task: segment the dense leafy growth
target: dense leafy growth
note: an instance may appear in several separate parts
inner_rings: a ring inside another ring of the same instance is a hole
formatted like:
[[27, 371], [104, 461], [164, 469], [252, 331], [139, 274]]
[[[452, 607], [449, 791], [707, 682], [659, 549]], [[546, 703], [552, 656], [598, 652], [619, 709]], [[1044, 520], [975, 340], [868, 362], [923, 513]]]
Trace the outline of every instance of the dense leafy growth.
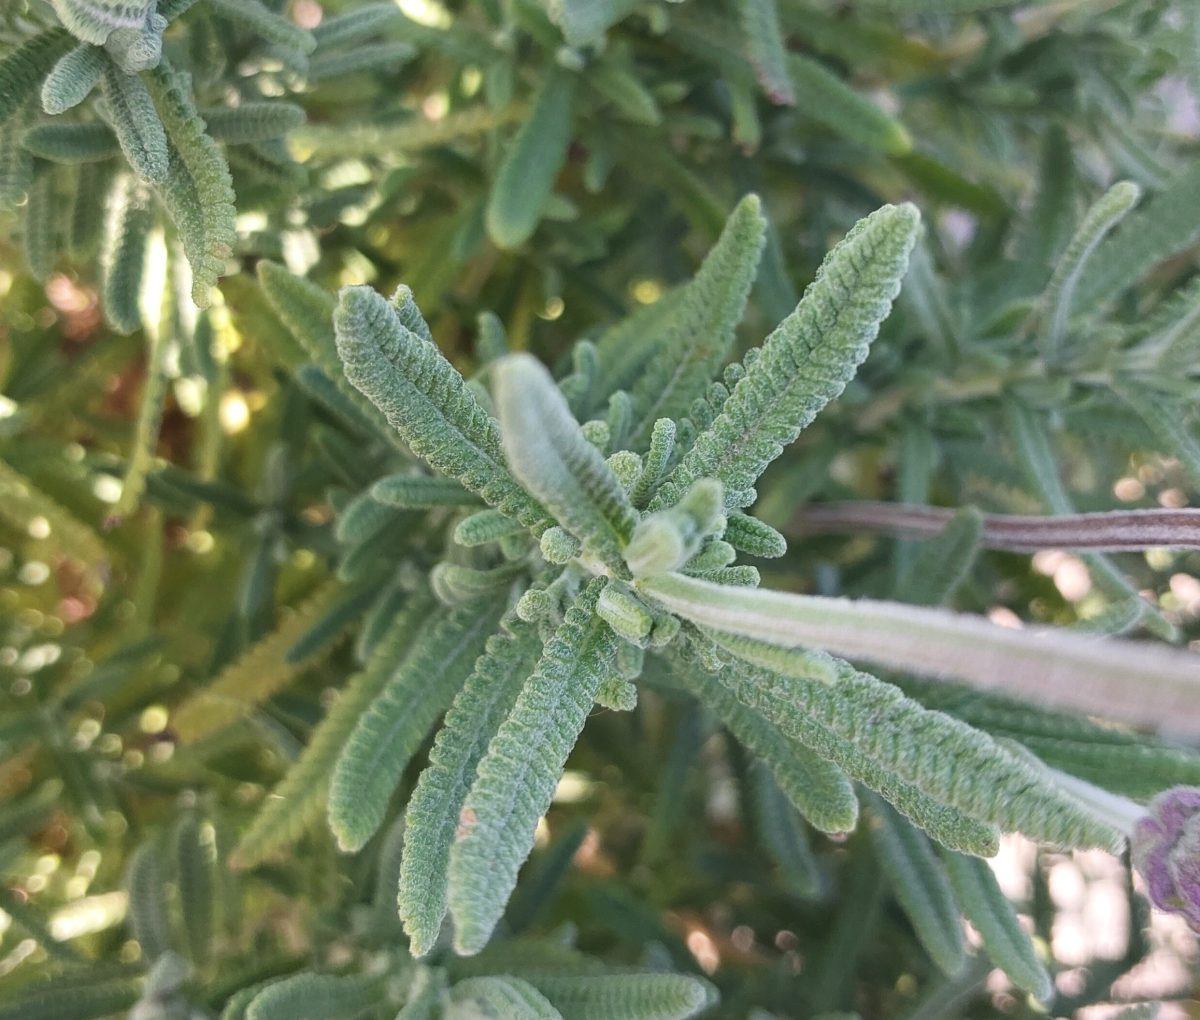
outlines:
[[[1059, 1017], [1139, 991], [1150, 907], [1129, 880], [1127, 949], [1083, 967], [1061, 949], [1048, 875], [1078, 849], [1133, 856], [1154, 907], [1200, 917], [1200, 792], [1200, 754], [1200, 447], [1195, 436], [1200, 323], [1199, 14], [1165, 0], [1020, 5], [1000, 0], [685, 0], [413, 0], [15, 0], [0, 18], [0, 1020], [63, 1018], [684, 1020], [690, 1017]], [[989, 860], [1027, 855], [1031, 896], [1009, 898]]]

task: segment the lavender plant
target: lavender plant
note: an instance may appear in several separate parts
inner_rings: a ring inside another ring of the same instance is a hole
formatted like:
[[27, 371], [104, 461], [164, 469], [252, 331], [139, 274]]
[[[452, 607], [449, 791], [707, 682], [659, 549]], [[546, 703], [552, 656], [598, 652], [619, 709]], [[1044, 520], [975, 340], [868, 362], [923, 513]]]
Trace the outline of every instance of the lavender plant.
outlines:
[[[1188, 579], [1196, 569], [1194, 370], [1197, 330], [1195, 137], [1164, 98], [1190, 95], [1196, 18], [1165, 4], [865, 3], [835, 12], [810, 2], [196, 3], [30, 0], [0, 12], [1, 269], [0, 660], [11, 674], [0, 690], [0, 1017], [557, 1018], [1060, 1016], [1103, 1002], [1148, 953], [1151, 916], [1196, 923], [1200, 681]], [[1130, 860], [1126, 952], [1067, 975], [1056, 957], [1044, 862], [1096, 847]], [[1008, 833], [1040, 844], [1032, 901], [1008, 900], [988, 863]]]

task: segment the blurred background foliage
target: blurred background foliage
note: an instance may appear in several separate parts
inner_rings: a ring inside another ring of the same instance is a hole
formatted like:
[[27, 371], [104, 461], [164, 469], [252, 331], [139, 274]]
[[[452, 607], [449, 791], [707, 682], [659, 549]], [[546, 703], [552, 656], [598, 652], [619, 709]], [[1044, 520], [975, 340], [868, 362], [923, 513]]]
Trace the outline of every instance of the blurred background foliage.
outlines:
[[[807, 503], [871, 499], [1031, 513], [1191, 504], [1200, 482], [1194, 433], [1200, 327], [1196, 242], [1200, 234], [1200, 12], [1168, 0], [1071, 0], [1015, 6], [971, 0], [780, 1], [383, 3], [368, 33], [337, 38], [329, 23], [362, 3], [267, 3], [317, 37], [310, 57], [252, 33], [201, 0], [169, 27], [164, 50], [190, 77], [201, 110], [278, 99], [302, 106], [306, 122], [282, 137], [224, 145], [237, 198], [237, 243], [211, 307], [198, 312], [170, 220], [149, 227], [137, 328], [122, 333], [103, 304], [106, 193], [125, 170], [115, 149], [87, 162], [21, 154], [18, 129], [6, 124], [0, 170], [0, 1012], [0, 1016], [218, 1015], [237, 990], [308, 964], [354, 971], [385, 951], [409, 977], [386, 892], [388, 840], [343, 859], [319, 826], [288, 856], [243, 873], [224, 867], [233, 846], [363, 652], [362, 632], [408, 581], [387, 575], [388, 559], [433, 563], [442, 553], [422, 531], [394, 535], [348, 565], [332, 525], [348, 496], [379, 476], [386, 455], [311, 394], [295, 371], [308, 360], [254, 272], [268, 258], [332, 291], [343, 284], [410, 285], [442, 350], [470, 376], [480, 312], [497, 314], [513, 348], [532, 350], [565, 374], [570, 343], [610, 328], [650, 329], [657, 304], [694, 271], [740, 194], [758, 191], [772, 230], [741, 338], [749, 345], [789, 312], [824, 252], [855, 220], [886, 201], [914, 200], [929, 224], [899, 304], [855, 384], [763, 479], [757, 514], [794, 538], [789, 555], [762, 568], [773, 587], [906, 599], [924, 546], [872, 534], [817, 534], [800, 512]], [[854, 1008], [864, 1017], [1045, 1016], [980, 961], [944, 978], [914, 940], [861, 831], [839, 842], [809, 832], [694, 703], [662, 691], [645, 694], [639, 713], [608, 713], [590, 723], [507, 918], [509, 931], [560, 939], [569, 924], [580, 948], [608, 961], [709, 974], [723, 993], [720, 1017], [798, 1017]], [[1151, 930], [1124, 871], [1006, 844], [1007, 879], [1058, 980], [1054, 1017], [1123, 998], [1188, 999], [1190, 942], [1168, 924]], [[980, 555], [953, 603], [993, 617], [1200, 640], [1200, 554], [1157, 550], [1102, 559], [1052, 551]], [[1046, 351], [1036, 325], [1054, 265], [1089, 205], [1117, 178], [1136, 181], [1146, 197], [1084, 266], [1061, 345]], [[191, 738], [174, 727], [174, 710], [273, 633], [285, 635], [238, 677], [231, 718]], [[1112, 908], [1113, 944], [1063, 943], [1064, 883], [1091, 877]], [[0, 54], [54, 22], [48, 4], [17, 0], [0, 13]], [[562, 169], [543, 184], [522, 160], [525, 149]], [[44, 1009], [5, 1007], [45, 980]], [[22, 133], [50, 120], [33, 103], [16, 115]], [[187, 979], [170, 973], [168, 949], [191, 962]], [[760, 32], [763, 11], [778, 17], [778, 34]], [[63, 115], [69, 123], [103, 123], [87, 111]]]

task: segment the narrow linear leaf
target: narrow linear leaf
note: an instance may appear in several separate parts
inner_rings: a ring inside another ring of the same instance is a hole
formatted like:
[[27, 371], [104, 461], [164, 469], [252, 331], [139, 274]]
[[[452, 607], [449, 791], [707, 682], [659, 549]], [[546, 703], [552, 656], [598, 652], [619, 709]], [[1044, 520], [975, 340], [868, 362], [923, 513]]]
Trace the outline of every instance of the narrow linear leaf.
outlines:
[[206, 132], [204, 123], [197, 113], [185, 76], [173, 70], [165, 60], [148, 77], [150, 89], [169, 140], [170, 157], [167, 175], [158, 190], [161, 198], [177, 227], [193, 276], [191, 296], [197, 308], [207, 308], [211, 301], [211, 290], [225, 271], [227, 258], [232, 254], [236, 239], [236, 221], [235, 198], [228, 166], [218, 146]]
[[93, 568], [99, 567], [108, 561], [109, 555], [104, 543], [97, 533], [51, 497], [38, 489], [31, 481], [4, 461], [0, 459], [0, 518], [19, 533], [28, 530], [30, 521], [40, 519], [46, 522], [49, 532], [45, 540], [57, 553]]
[[312, 34], [281, 15], [277, 14], [258, 0], [207, 0], [207, 5], [215, 13], [249, 29], [269, 41], [285, 49], [311, 55], [316, 46], [316, 41]]
[[1124, 837], [1056, 788], [1037, 766], [999, 745], [986, 734], [940, 712], [929, 711], [895, 687], [838, 662], [840, 674], [835, 684], [826, 685], [733, 663], [718, 675], [739, 699], [779, 727], [784, 734], [805, 743], [878, 792], [937, 839], [954, 849], [974, 850], [951, 844], [880, 783], [909, 783], [925, 795], [980, 822], [1023, 833], [1038, 841], [1073, 847], [1119, 848]]
[[538, 93], [532, 110], [517, 132], [496, 174], [486, 211], [486, 224], [489, 236], [500, 248], [517, 248], [533, 235], [552, 191], [555, 179], [566, 158], [571, 136], [573, 103], [576, 84], [575, 76], [557, 66], [548, 73]]
[[100, 83], [108, 63], [104, 50], [89, 44], [81, 44], [68, 51], [53, 66], [41, 86], [41, 103], [45, 112], [53, 115], [60, 114], [82, 103]]
[[1052, 979], [1038, 956], [1030, 936], [1022, 928], [1012, 906], [1002, 892], [989, 866], [981, 860], [949, 851], [942, 851], [942, 859], [957, 900], [964, 914], [981, 936], [984, 948], [990, 958], [1018, 987], [1034, 996], [1039, 1002], [1048, 1003], [1055, 993]]
[[486, 944], [515, 885], [517, 873], [532, 848], [537, 822], [547, 809], [568, 756], [581, 731], [600, 686], [614, 668], [618, 639], [594, 610], [605, 581], [596, 578], [585, 587], [566, 614], [563, 623], [547, 643], [537, 667], [490, 745], [462, 811], [459, 834], [451, 853], [448, 902], [455, 924], [455, 949], [463, 955], [475, 954]]
[[912, 138], [904, 125], [857, 91], [818, 61], [801, 54], [788, 54], [786, 68], [794, 88], [797, 109], [847, 140], [891, 156], [903, 156], [912, 151]]
[[161, 184], [166, 180], [170, 162], [166, 131], [147, 86], [140, 75], [123, 73], [113, 62], [108, 61], [104, 69], [102, 87], [111, 124], [121, 149], [134, 172], [144, 181], [151, 184]]
[[63, 164], [85, 163], [106, 160], [120, 152], [117, 140], [112, 130], [105, 124], [93, 122], [67, 124], [57, 123], [39, 124], [25, 132], [22, 143], [32, 154], [40, 158]]
[[879, 862], [903, 911], [912, 924], [917, 938], [941, 971], [951, 977], [960, 972], [966, 963], [966, 951], [957, 903], [946, 873], [925, 836], [900, 817], [875, 794], [868, 794], [871, 807], [869, 829]]
[[965, 508], [955, 513], [939, 536], [923, 544], [914, 557], [906, 583], [897, 593], [900, 600], [917, 605], [934, 606], [946, 602], [968, 574], [978, 552], [984, 525], [983, 515], [975, 508]]
[[473, 783], [479, 763], [502, 722], [508, 717], [524, 684], [536, 666], [541, 653], [541, 643], [530, 626], [510, 619], [502, 631], [488, 640], [486, 650], [451, 707], [433, 745], [428, 766], [422, 773], [407, 807], [405, 849], [402, 859], [398, 895], [399, 912], [414, 956], [423, 956], [433, 948], [446, 913], [450, 853], [462, 808]]
[[798, 813], [776, 784], [768, 768], [760, 761], [754, 761], [748, 771], [746, 789], [752, 809], [753, 826], [758, 842], [777, 863], [789, 891], [802, 898], [816, 898], [821, 894], [823, 882], [821, 873], [813, 854], [811, 845]]
[[1200, 165], [1191, 165], [1168, 183], [1164, 189], [1150, 198], [1139, 210], [1128, 217], [1120, 229], [1101, 245], [1090, 260], [1076, 290], [1076, 305], [1083, 308], [1093, 308], [1118, 296], [1139, 280], [1161, 260], [1194, 244], [1200, 236]]
[[460, 375], [431, 343], [403, 325], [394, 306], [366, 286], [343, 288], [334, 317], [338, 348], [347, 378], [373, 402], [414, 452], [437, 470], [456, 479], [492, 506], [521, 521], [538, 535], [555, 522], [516, 482], [504, 462], [498, 423], [482, 408]]
[[96, 1020], [124, 1013], [138, 1002], [142, 983], [140, 979], [100, 977], [84, 983], [64, 983], [60, 978], [23, 989], [10, 1000], [0, 1006], [0, 1020]]
[[621, 552], [629, 540], [638, 518], [628, 496], [598, 450], [584, 437], [565, 400], [546, 369], [529, 354], [513, 354], [500, 359], [493, 368], [495, 397], [505, 457], [514, 475], [554, 516], [562, 526], [582, 542], [584, 551], [612, 568], [623, 564]]
[[399, 668], [393, 673], [348, 737], [331, 777], [328, 807], [329, 822], [343, 850], [359, 850], [383, 822], [391, 797], [406, 767], [436, 720], [445, 711], [471, 671], [472, 664], [483, 651], [488, 636], [495, 631], [503, 606], [490, 599], [459, 607], [428, 623]]
[[142, 324], [140, 297], [145, 270], [148, 238], [154, 224], [151, 196], [146, 184], [127, 174], [117, 178], [110, 194], [101, 261], [103, 270], [102, 289], [103, 309], [108, 322], [117, 332], [130, 333], [140, 328]]
[[711, 711], [742, 745], [766, 763], [780, 788], [795, 808], [819, 831], [832, 834], [853, 831], [858, 821], [858, 802], [852, 782], [837, 765], [816, 753], [803, 743], [785, 738], [780, 730], [742, 702], [711, 674], [702, 669], [676, 667], [676, 675], [680, 683], [692, 692]]
[[370, 37], [400, 19], [400, 12], [392, 2], [367, 3], [368, 4], [341, 14], [324, 17], [312, 33], [319, 47], [344, 46]]
[[25, 266], [32, 278], [43, 284], [53, 271], [60, 246], [59, 215], [61, 205], [56, 186], [56, 173], [50, 165], [36, 165], [32, 183], [29, 189], [22, 219], [22, 252]]
[[29, 39], [5, 55], [0, 62], [0, 125], [20, 112], [28, 99], [36, 94], [47, 74], [61, 56], [73, 47], [75, 41], [70, 34], [62, 29], [48, 29]]
[[173, 833], [176, 884], [178, 888], [183, 930], [191, 959], [202, 967], [210, 958], [213, 923], [213, 905], [216, 881], [215, 871], [216, 857], [215, 834], [211, 826], [204, 824], [194, 812], [187, 812], [178, 820]]
[[135, 850], [128, 863], [124, 882], [129, 899], [128, 911], [133, 934], [140, 945], [143, 956], [149, 961], [155, 960], [170, 948], [171, 934], [166, 910], [167, 894], [161, 851], [155, 842], [145, 842]]
[[734, 389], [719, 416], [698, 439], [649, 505], [655, 510], [675, 504], [694, 481], [705, 476], [721, 480], [728, 495], [748, 491], [764, 469], [843, 388], [857, 370], [898, 292], [919, 227], [919, 215], [913, 206], [885, 206], [857, 224], [827, 257], [794, 312], [769, 337]]
[[764, 246], [766, 225], [758, 196], [751, 194], [742, 199], [729, 217], [718, 240], [691, 281], [683, 288], [681, 296], [670, 307], [670, 318], [665, 321], [651, 361], [637, 379], [631, 392], [637, 416], [630, 433], [630, 448], [639, 449], [649, 443], [657, 419], [678, 418], [686, 414], [694, 401], [703, 395], [729, 353], [734, 340], [736, 326], [742, 316]]
[[194, 694], [177, 709], [172, 720], [173, 728], [183, 742], [191, 742], [215, 732], [247, 716], [252, 710], [288, 684], [311, 664], [311, 659], [299, 662], [288, 661], [287, 652], [321, 615], [328, 611], [341, 594], [342, 586], [337, 580], [323, 583], [298, 609], [286, 613], [276, 629], [223, 670], [210, 685]]
[[746, 40], [749, 56], [759, 82], [772, 102], [782, 105], [793, 105], [796, 100], [795, 89], [788, 73], [786, 50], [775, 0], [746, 0], [739, 5], [743, 32]]
[[402, 610], [391, 620], [385, 633], [380, 637], [363, 670], [352, 677], [311, 735], [305, 749], [264, 803], [231, 857], [231, 865], [240, 868], [253, 867], [296, 841], [323, 816], [327, 803], [330, 779], [339, 756], [359, 720], [402, 663], [422, 625], [428, 618], [432, 605], [429, 597], [411, 596]]
[[716, 989], [705, 980], [688, 975], [671, 974], [628, 973], [607, 975], [532, 975], [528, 978], [564, 1016], [576, 1020], [686, 1020], [699, 1014], [717, 1001]]
[[357, 46], [347, 50], [331, 53], [317, 53], [309, 64], [308, 80], [313, 83], [354, 74], [364, 74], [377, 71], [393, 71], [414, 58], [418, 52], [410, 43], [402, 41], [388, 41]]
[[1137, 185], [1127, 180], [1112, 186], [1088, 211], [1058, 262], [1041, 300], [1043, 322], [1042, 351], [1048, 363], [1055, 363], [1060, 356], [1073, 308], [1077, 287], [1091, 257], [1104, 238], [1129, 212], [1140, 198], [1141, 192]]
[[378, 1006], [385, 995], [381, 977], [374, 975], [335, 976], [303, 972], [269, 984], [254, 997], [245, 1013], [246, 1020], [353, 1020]]
[[457, 983], [451, 988], [443, 1009], [444, 1020], [562, 1020], [561, 1015], [535, 987], [520, 978], [508, 976], [483, 976], [468, 978]]
[[244, 102], [235, 107], [218, 107], [204, 110], [201, 115], [212, 137], [228, 144], [244, 144], [282, 137], [305, 122], [305, 110], [295, 103], [278, 102]]

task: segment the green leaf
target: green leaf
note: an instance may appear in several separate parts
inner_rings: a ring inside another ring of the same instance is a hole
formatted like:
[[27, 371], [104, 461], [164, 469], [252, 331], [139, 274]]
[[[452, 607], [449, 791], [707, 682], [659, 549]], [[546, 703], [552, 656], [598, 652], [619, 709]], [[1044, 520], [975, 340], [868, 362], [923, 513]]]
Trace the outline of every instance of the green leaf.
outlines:
[[246, 1020], [354, 1020], [379, 1006], [384, 996], [383, 980], [377, 975], [334, 976], [303, 972], [272, 983], [255, 996], [246, 1011]]
[[106, 124], [94, 123], [45, 123], [37, 125], [25, 132], [21, 143], [37, 157], [59, 163], [70, 164], [107, 160], [119, 151], [117, 140], [112, 130]]
[[566, 159], [572, 131], [572, 115], [576, 77], [557, 66], [548, 72], [539, 90], [532, 110], [522, 124], [508, 149], [495, 177], [486, 211], [487, 233], [498, 246], [508, 249], [519, 247], [533, 235], [552, 191], [555, 180]]
[[406, 845], [401, 865], [398, 905], [413, 955], [422, 957], [433, 948], [447, 910], [448, 871], [451, 848], [464, 803], [473, 783], [479, 763], [502, 722], [508, 717], [527, 678], [533, 672], [541, 653], [541, 644], [531, 626], [509, 619], [500, 633], [489, 639], [484, 653], [448, 712], [430, 753], [429, 766], [422, 772], [408, 805], [406, 816]]
[[[1062, 482], [1050, 440], [1038, 415], [1017, 401], [1011, 399], [1004, 402], [1005, 421], [1020, 465], [1039, 499], [1056, 515], [1073, 514], [1074, 505]], [[1093, 553], [1081, 556], [1099, 588], [1112, 599], [1127, 603], [1138, 611], [1140, 621], [1157, 636], [1169, 639], [1175, 637], [1175, 628], [1152, 604], [1141, 598], [1138, 591], [1108, 557]]]
[[924, 543], [914, 557], [906, 580], [898, 593], [903, 601], [918, 605], [940, 605], [948, 600], [970, 571], [978, 552], [983, 529], [983, 515], [975, 508], [964, 508], [955, 513], [938, 536]]
[[1192, 164], [1177, 176], [1160, 192], [1154, 195], [1135, 213], [1128, 216], [1122, 228], [1101, 245], [1090, 260], [1076, 290], [1075, 305], [1084, 308], [1093, 308], [1117, 297], [1141, 278], [1160, 261], [1194, 244], [1200, 236], [1200, 165]]
[[1039, 957], [1030, 937], [1021, 926], [1013, 908], [1001, 890], [989, 866], [980, 859], [943, 850], [942, 859], [957, 900], [964, 914], [979, 933], [988, 956], [1016, 985], [1043, 1003], [1049, 1003], [1055, 994], [1053, 981]]
[[187, 76], [173, 70], [165, 60], [148, 77], [151, 94], [168, 136], [170, 157], [167, 175], [158, 188], [159, 195], [176, 225], [193, 277], [191, 295], [197, 308], [207, 308], [211, 301], [211, 290], [223, 274], [237, 240], [235, 200], [229, 168], [219, 148], [208, 134], [191, 98]]
[[27, 100], [37, 92], [47, 74], [61, 56], [73, 47], [74, 40], [68, 32], [58, 28], [46, 30], [27, 40], [0, 59], [0, 125], [21, 112]]
[[201, 114], [209, 132], [215, 139], [230, 144], [244, 144], [278, 138], [301, 126], [305, 120], [305, 109], [295, 104], [277, 101], [273, 102], [244, 102], [235, 107], [220, 107], [205, 109]]
[[211, 684], [192, 695], [173, 713], [172, 726], [182, 742], [190, 742], [215, 732], [245, 717], [259, 704], [268, 699], [298, 676], [312, 661], [290, 661], [287, 652], [341, 596], [342, 585], [335, 580], [322, 585], [296, 610], [288, 611], [274, 631], [261, 640], [223, 670]]
[[109, 552], [101, 538], [90, 527], [50, 496], [37, 488], [33, 483], [4, 460], [0, 460], [0, 519], [17, 533], [26, 532], [32, 520], [39, 518], [46, 522], [50, 532], [45, 539], [49, 548], [56, 553], [94, 569], [102, 566], [109, 561]]
[[439, 471], [459, 480], [465, 488], [479, 495], [486, 503], [521, 521], [538, 535], [554, 522], [515, 480], [504, 463], [498, 424], [480, 405], [461, 377], [432, 344], [404, 325], [395, 307], [368, 287], [343, 288], [334, 318], [338, 349], [348, 379], [373, 402], [414, 452]]
[[207, 5], [213, 13], [245, 27], [284, 49], [310, 55], [316, 47], [316, 41], [312, 34], [281, 15], [277, 14], [258, 0], [207, 0]]
[[183, 932], [189, 949], [190, 958], [199, 966], [205, 965], [210, 958], [212, 937], [216, 855], [215, 834], [211, 825], [204, 824], [195, 812], [186, 811], [174, 826], [173, 839], [176, 884], [178, 888]]
[[798, 813], [779, 788], [769, 770], [761, 761], [755, 761], [748, 771], [748, 798], [752, 809], [753, 829], [759, 843], [777, 863], [789, 891], [802, 898], [816, 898], [821, 894], [823, 882], [820, 870], [813, 855], [811, 845]]
[[128, 895], [128, 912], [133, 934], [140, 945], [143, 957], [148, 961], [153, 961], [169, 950], [171, 943], [170, 927], [166, 911], [167, 895], [161, 851], [155, 842], [145, 842], [135, 850], [128, 863], [124, 882]]
[[392, 507], [418, 509], [447, 506], [478, 506], [478, 498], [453, 479], [441, 478], [404, 472], [383, 477], [372, 486], [371, 495], [376, 501]]
[[1048, 364], [1055, 364], [1059, 359], [1071, 316], [1077, 288], [1090, 259], [1104, 238], [1129, 212], [1140, 198], [1141, 192], [1137, 185], [1127, 180], [1114, 185], [1091, 206], [1058, 262], [1040, 302], [1043, 317], [1042, 352]]
[[102, 78], [102, 88], [111, 124], [121, 149], [134, 172], [146, 183], [160, 184], [166, 181], [170, 162], [166, 129], [145, 82], [140, 75], [124, 73], [113, 62], [107, 61]]
[[140, 29], [154, 12], [155, 0], [51, 0], [55, 12], [68, 30], [80, 40], [98, 46], [104, 45], [112, 33], [119, 30]]
[[146, 263], [147, 241], [155, 221], [150, 195], [147, 186], [129, 174], [117, 178], [110, 196], [102, 257], [102, 300], [105, 317], [112, 328], [121, 333], [131, 333], [142, 326], [140, 296]]
[[444, 1020], [562, 1020], [561, 1015], [539, 991], [526, 981], [511, 976], [484, 976], [468, 978], [457, 983], [450, 991], [443, 1009]]
[[513, 354], [500, 359], [493, 368], [495, 397], [505, 457], [514, 475], [566, 530], [582, 541], [584, 553], [614, 568], [624, 563], [621, 554], [638, 520], [627, 494], [597, 449], [585, 439], [565, 400], [547, 371], [531, 355]]
[[759, 82], [772, 102], [782, 105], [794, 105], [796, 101], [795, 87], [788, 73], [786, 48], [781, 29], [775, 0], [745, 0], [739, 5], [742, 27], [750, 58]]
[[679, 418], [687, 413], [694, 400], [702, 396], [728, 356], [749, 294], [764, 245], [766, 226], [757, 194], [744, 197], [729, 217], [718, 240], [691, 281], [683, 288], [681, 296], [670, 305], [670, 317], [664, 321], [661, 338], [656, 341], [653, 357], [634, 383], [632, 393], [636, 415], [629, 446], [638, 450], [649, 443], [658, 418]]
[[[839, 676], [835, 684], [822, 684], [747, 666], [726, 667], [718, 677], [742, 701], [779, 727], [784, 734], [806, 744], [844, 768], [850, 776], [877, 790], [922, 828], [930, 829], [923, 819], [915, 816], [882, 783], [901, 781], [978, 821], [1025, 834], [1038, 841], [1073, 847], [1120, 847], [1123, 837], [1056, 789], [1038, 769], [980, 732], [943, 713], [929, 711], [894, 687], [838, 661]], [[955, 849], [967, 849], [947, 842], [938, 831], [930, 834]]]
[[328, 807], [329, 822], [343, 850], [359, 850], [381, 825], [392, 795], [404, 771], [437, 718], [445, 711], [469, 674], [476, 658], [483, 652], [487, 637], [495, 631], [503, 606], [490, 599], [448, 611], [425, 624], [422, 633], [362, 716], [346, 741], [331, 777]]
[[11, 999], [0, 1006], [0, 1020], [97, 1020], [124, 1013], [138, 1001], [141, 983], [139, 979], [109, 977], [98, 975], [90, 980], [64, 982], [61, 977], [42, 983], [27, 985]]
[[967, 959], [958, 907], [947, 875], [925, 836], [900, 817], [876, 795], [870, 794], [870, 831], [877, 858], [903, 911], [912, 924], [917, 938], [938, 967], [949, 977], [962, 971]]
[[109, 63], [103, 49], [89, 44], [81, 44], [68, 51], [51, 68], [40, 88], [42, 108], [49, 114], [60, 114], [82, 103], [100, 82]]
[[370, 37], [400, 19], [400, 12], [392, 2], [367, 3], [362, 7], [331, 16], [326, 15], [312, 32], [318, 47], [344, 46]]
[[818, 830], [827, 833], [852, 832], [858, 821], [858, 802], [852, 783], [838, 765], [814, 752], [804, 743], [784, 737], [780, 730], [740, 700], [710, 672], [698, 667], [676, 667], [676, 680], [693, 693], [721, 722], [742, 745], [765, 762], [783, 793], [797, 810]]
[[866, 98], [819, 62], [801, 54], [788, 54], [786, 68], [798, 99], [798, 109], [846, 139], [891, 156], [902, 156], [913, 150], [912, 138], [904, 125]]
[[390, 71], [414, 58], [418, 52], [409, 42], [388, 41], [357, 46], [351, 49], [334, 53], [318, 53], [309, 64], [308, 78], [310, 82], [316, 83], [332, 78], [383, 70]]
[[429, 597], [410, 596], [403, 608], [390, 622], [385, 633], [378, 641], [363, 670], [352, 677], [311, 735], [305, 749], [264, 803], [232, 855], [231, 865], [240, 868], [253, 867], [300, 838], [325, 813], [331, 776], [345, 744], [362, 716], [404, 660], [420, 628], [428, 618], [432, 603]]
[[857, 224], [829, 254], [793, 314], [772, 333], [739, 380], [717, 419], [698, 439], [650, 504], [652, 510], [673, 505], [698, 478], [712, 477], [724, 483], [728, 505], [737, 505], [764, 470], [830, 400], [839, 395], [865, 356], [897, 293], [919, 228], [919, 215], [912, 205], [885, 206]]
[[53, 271], [60, 246], [59, 215], [61, 204], [56, 187], [56, 174], [53, 168], [45, 164], [36, 165], [32, 183], [29, 189], [22, 219], [22, 252], [26, 268], [33, 279], [43, 284]]
[[517, 872], [532, 848], [538, 819], [546, 812], [568, 756], [584, 724], [600, 686], [613, 670], [618, 640], [594, 610], [605, 581], [595, 578], [584, 588], [566, 614], [562, 624], [547, 643], [535, 671], [489, 746], [463, 809], [459, 836], [451, 851], [448, 900], [456, 928], [455, 949], [469, 956], [484, 947], [516, 882]]
[[608, 975], [561, 975], [539, 974], [528, 978], [563, 1015], [571, 1020], [686, 1020], [699, 1014], [718, 1000], [716, 989], [709, 983], [697, 977], [675, 974], [625, 973]]
[[601, 43], [607, 31], [633, 11], [636, 6], [636, 0], [544, 0], [548, 16], [562, 31], [568, 45], [572, 47], [594, 46]]

